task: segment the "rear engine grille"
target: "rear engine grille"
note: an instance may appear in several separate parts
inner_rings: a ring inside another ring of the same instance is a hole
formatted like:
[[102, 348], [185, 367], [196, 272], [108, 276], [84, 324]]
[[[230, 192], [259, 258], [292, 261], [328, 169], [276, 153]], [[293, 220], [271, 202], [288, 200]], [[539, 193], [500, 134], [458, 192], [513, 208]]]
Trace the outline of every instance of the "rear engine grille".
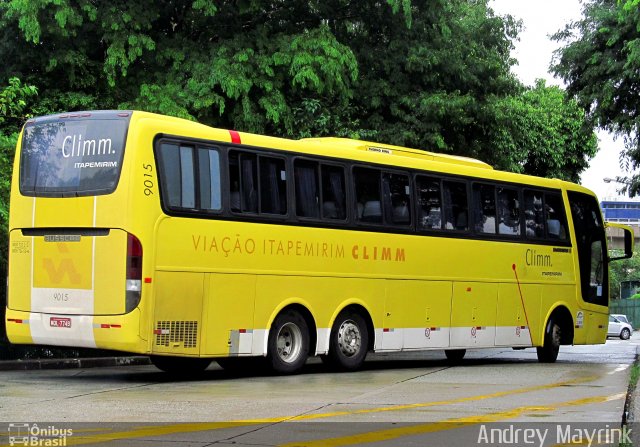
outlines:
[[156, 335], [156, 346], [163, 346], [168, 347], [174, 343], [183, 343], [183, 348], [194, 348], [197, 346], [198, 334], [198, 321], [156, 321], [156, 329], [154, 332]]

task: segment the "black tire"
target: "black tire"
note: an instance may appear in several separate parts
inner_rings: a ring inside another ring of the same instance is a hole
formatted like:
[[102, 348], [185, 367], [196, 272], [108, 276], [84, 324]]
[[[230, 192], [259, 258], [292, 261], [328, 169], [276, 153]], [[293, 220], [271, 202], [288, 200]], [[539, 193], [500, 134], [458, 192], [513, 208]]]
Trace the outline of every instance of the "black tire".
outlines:
[[448, 349], [444, 351], [447, 359], [449, 363], [454, 364], [459, 364], [463, 359], [466, 353], [466, 349]]
[[273, 323], [269, 332], [268, 344], [267, 363], [270, 368], [277, 374], [293, 374], [299, 372], [306, 362], [309, 350], [309, 332], [307, 323], [301, 315], [294, 311], [287, 311], [277, 316]]
[[627, 340], [630, 338], [631, 334], [630, 330], [627, 328], [623, 328], [620, 334], [620, 338], [623, 340]]
[[558, 355], [562, 337], [562, 332], [560, 326], [555, 321], [551, 320], [546, 327], [549, 329], [545, 332], [544, 343], [542, 347], [537, 347], [537, 356], [540, 363], [554, 363], [556, 360]]
[[187, 376], [193, 374], [198, 374], [205, 370], [211, 364], [211, 359], [207, 358], [192, 358], [182, 357], [160, 356], [151, 356], [150, 359], [153, 365], [165, 372], [175, 375]]
[[348, 311], [344, 311], [339, 314], [334, 323], [331, 331], [329, 349], [329, 353], [326, 357], [326, 362], [333, 368], [344, 371], [353, 371], [359, 369], [365, 360], [368, 351], [369, 335], [365, 320], [360, 314]]

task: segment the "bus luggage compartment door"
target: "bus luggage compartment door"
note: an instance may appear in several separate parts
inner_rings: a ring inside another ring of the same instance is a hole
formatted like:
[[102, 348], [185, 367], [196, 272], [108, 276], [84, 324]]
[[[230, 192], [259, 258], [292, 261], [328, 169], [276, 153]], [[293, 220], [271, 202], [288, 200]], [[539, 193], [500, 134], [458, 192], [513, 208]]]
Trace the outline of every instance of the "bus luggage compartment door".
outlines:
[[152, 352], [165, 354], [188, 355], [200, 355], [200, 343], [205, 273], [160, 271], [156, 273], [155, 286], [156, 293], [155, 300], [153, 338]]
[[125, 313], [125, 304], [127, 235], [125, 231], [113, 229], [83, 228], [34, 228], [11, 230], [10, 235], [9, 292], [8, 307], [15, 310], [39, 313], [75, 315], [117, 315]]

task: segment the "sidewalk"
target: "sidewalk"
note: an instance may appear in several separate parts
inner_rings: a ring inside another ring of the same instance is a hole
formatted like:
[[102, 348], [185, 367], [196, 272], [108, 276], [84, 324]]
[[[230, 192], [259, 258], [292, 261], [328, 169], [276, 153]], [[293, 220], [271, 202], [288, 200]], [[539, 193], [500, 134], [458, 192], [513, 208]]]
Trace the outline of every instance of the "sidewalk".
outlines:
[[100, 367], [149, 365], [150, 361], [148, 357], [140, 356], [123, 356], [121, 357], [107, 357], [85, 358], [46, 359], [11, 360], [5, 361], [0, 361], [0, 371], [17, 370], [59, 369], [85, 368]]

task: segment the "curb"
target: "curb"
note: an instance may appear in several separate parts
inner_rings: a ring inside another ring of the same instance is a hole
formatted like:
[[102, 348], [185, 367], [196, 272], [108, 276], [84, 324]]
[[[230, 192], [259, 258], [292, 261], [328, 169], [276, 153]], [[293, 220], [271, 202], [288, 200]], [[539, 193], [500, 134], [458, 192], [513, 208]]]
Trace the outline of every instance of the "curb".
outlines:
[[[640, 420], [640, 383], [639, 383], [632, 387], [631, 385], [626, 399], [622, 424], [624, 426], [631, 427], [631, 435], [632, 445], [640, 445], [640, 433], [636, 433], [634, 429]], [[633, 365], [637, 365], [640, 361], [640, 345], [636, 347], [636, 357]]]
[[0, 361], [0, 371], [23, 370], [66, 369], [123, 366], [151, 365], [149, 357], [139, 356], [127, 356], [125, 357], [107, 357], [85, 358], [49, 359], [40, 359], [20, 360]]

